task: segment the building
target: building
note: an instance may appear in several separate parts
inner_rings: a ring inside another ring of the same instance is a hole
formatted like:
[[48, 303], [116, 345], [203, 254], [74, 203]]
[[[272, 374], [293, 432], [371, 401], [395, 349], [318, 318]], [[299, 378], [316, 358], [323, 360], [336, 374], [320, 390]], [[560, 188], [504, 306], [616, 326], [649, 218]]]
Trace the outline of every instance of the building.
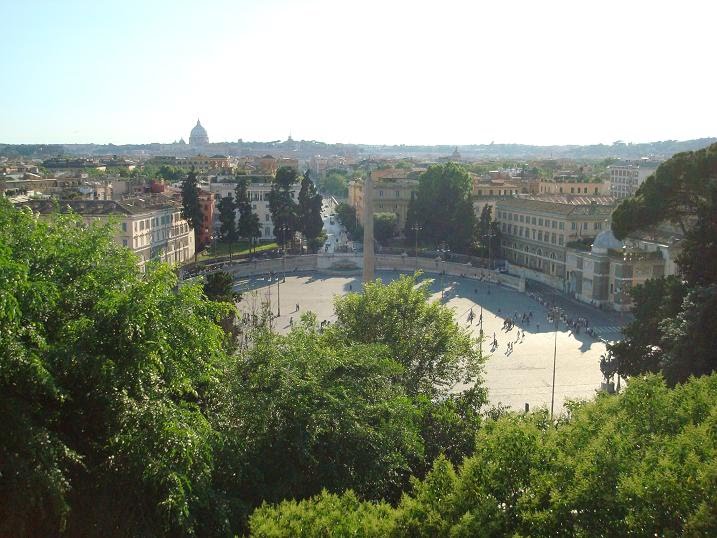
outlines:
[[558, 175], [551, 179], [543, 179], [538, 182], [538, 194], [554, 194], [597, 195], [608, 195], [610, 190], [610, 184], [598, 178], [581, 178], [575, 175]]
[[[397, 218], [397, 229], [402, 231], [405, 226], [408, 210], [411, 200], [415, 198], [418, 188], [417, 172], [406, 169], [384, 169], [371, 172], [373, 183], [373, 208], [375, 213], [395, 213]], [[363, 226], [364, 200], [364, 181], [360, 180], [350, 181], [348, 187], [348, 204], [355, 208], [359, 221]]]
[[[246, 176], [250, 181], [247, 192], [253, 211], [259, 218], [262, 233], [259, 240], [268, 242], [277, 239], [276, 232], [269, 208], [269, 196], [273, 183], [273, 176], [260, 176]], [[210, 191], [214, 197], [215, 204], [222, 198], [230, 194], [234, 196], [237, 184], [235, 180], [233, 181], [213, 182], [209, 184]], [[297, 182], [290, 194], [294, 200], [298, 200], [298, 196], [300, 189], [300, 182]], [[237, 220], [239, 216], [237, 212]]]
[[591, 247], [575, 245], [567, 249], [567, 291], [578, 300], [600, 307], [620, 311], [628, 311], [633, 307], [629, 291], [649, 279], [676, 274], [677, 270], [675, 259], [681, 248], [682, 237], [679, 231], [669, 225], [661, 225], [658, 230], [647, 234], [636, 234], [627, 238], [622, 242], [616, 239], [610, 230], [606, 230], [597, 235]]
[[203, 127], [198, 119], [196, 124], [190, 133], [189, 141], [189, 145], [192, 146], [199, 147], [208, 145], [209, 143], [208, 135], [206, 129]]
[[502, 236], [502, 251], [505, 259], [527, 278], [537, 280], [562, 290], [566, 288], [566, 249], [571, 242], [590, 241], [604, 229], [614, 207], [610, 198], [602, 199], [605, 203], [576, 197], [569, 199], [507, 198], [496, 201], [495, 211], [494, 215], [499, 224]]
[[139, 263], [142, 268], [149, 261], [162, 261], [174, 264], [179, 264], [191, 261], [195, 253], [194, 232], [181, 214], [181, 204], [165, 196], [148, 194], [141, 197], [125, 199], [121, 201], [101, 200], [31, 200], [20, 204], [41, 215], [49, 215], [56, 211], [65, 212], [71, 211], [81, 216], [87, 223], [104, 222], [114, 218], [118, 223], [115, 241], [131, 250], [139, 257]]
[[623, 199], [634, 195], [638, 188], [650, 175], [654, 174], [660, 163], [657, 161], [646, 159], [632, 161], [625, 161], [609, 166], [610, 178], [610, 194], [618, 199]]

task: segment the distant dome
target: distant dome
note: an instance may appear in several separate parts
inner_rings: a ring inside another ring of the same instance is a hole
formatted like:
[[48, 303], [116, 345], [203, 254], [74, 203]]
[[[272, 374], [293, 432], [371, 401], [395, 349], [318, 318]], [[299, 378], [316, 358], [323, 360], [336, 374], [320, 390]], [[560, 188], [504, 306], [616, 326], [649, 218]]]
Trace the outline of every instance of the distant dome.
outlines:
[[208, 136], [206, 129], [203, 127], [198, 119], [195, 127], [191, 131], [189, 139], [189, 144], [194, 146], [205, 145], [209, 143]]
[[606, 254], [609, 249], [618, 250], [623, 248], [623, 243], [615, 238], [612, 230], [605, 230], [598, 234], [595, 239], [592, 246], [592, 252]]

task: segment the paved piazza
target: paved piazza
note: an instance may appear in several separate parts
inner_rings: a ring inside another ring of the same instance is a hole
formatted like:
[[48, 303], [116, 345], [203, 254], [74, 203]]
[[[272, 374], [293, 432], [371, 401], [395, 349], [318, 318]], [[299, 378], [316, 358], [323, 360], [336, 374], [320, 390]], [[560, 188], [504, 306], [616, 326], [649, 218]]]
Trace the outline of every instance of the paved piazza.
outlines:
[[[441, 300], [441, 289], [443, 285], [445, 303], [454, 310], [457, 320], [479, 337], [478, 319], [482, 306], [485, 340], [482, 347], [486, 356], [485, 377], [491, 403], [506, 405], [516, 410], [522, 410], [527, 402], [531, 409], [541, 406], [550, 407], [555, 338], [554, 325], [547, 321], [547, 310], [529, 295], [497, 285], [465, 278], [446, 276], [443, 283], [439, 275], [426, 274], [421, 278], [432, 280], [433, 300]], [[600, 356], [606, 352], [605, 344], [585, 334], [582, 330], [576, 336], [561, 322], [557, 338], [555, 408], [557, 414], [566, 399], [588, 399], [593, 397], [602, 380], [599, 364]], [[320, 320], [334, 320], [333, 297], [362, 289], [359, 275], [338, 276], [311, 272], [287, 275], [285, 283], [280, 284], [281, 316], [274, 320], [274, 328], [283, 333], [290, 331], [290, 318], [297, 319], [301, 312], [312, 310]], [[619, 327], [628, 320], [615, 313], [603, 312], [559, 296], [546, 287], [538, 288], [534, 285], [528, 289], [561, 307], [569, 318], [584, 317], [604, 339], [613, 340], [619, 337]], [[248, 310], [258, 302], [270, 299], [273, 313], [277, 312], [277, 281], [268, 286], [268, 278], [240, 279], [235, 288], [246, 293], [239, 309]], [[502, 330], [504, 318], [517, 312], [518, 318], [514, 329], [507, 333]], [[376, 276], [386, 282], [397, 278], [397, 272], [378, 271]], [[520, 324], [520, 315], [533, 312], [532, 323]], [[499, 344], [491, 355], [490, 346], [494, 333]], [[467, 322], [471, 307], [476, 315], [472, 325]], [[525, 337], [516, 341], [517, 329], [525, 330]], [[508, 342], [513, 342], [513, 352], [506, 355]], [[300, 306], [300, 313], [294, 312], [297, 302]]]

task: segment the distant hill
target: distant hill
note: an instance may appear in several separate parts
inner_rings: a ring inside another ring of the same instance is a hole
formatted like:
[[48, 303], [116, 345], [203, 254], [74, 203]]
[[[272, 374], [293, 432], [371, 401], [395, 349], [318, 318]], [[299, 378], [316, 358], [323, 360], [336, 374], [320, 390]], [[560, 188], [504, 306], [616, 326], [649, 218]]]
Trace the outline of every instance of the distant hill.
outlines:
[[[664, 159], [680, 152], [696, 150], [717, 142], [716, 137], [683, 141], [671, 140], [635, 144], [618, 142], [612, 144], [539, 146], [519, 144], [458, 145], [457, 148], [463, 159], [473, 160], [514, 159], [599, 159], [612, 158], [631, 159], [649, 156]], [[304, 160], [316, 155], [343, 155], [355, 157], [389, 157], [431, 159], [450, 156], [457, 146], [453, 145], [419, 146], [399, 145], [334, 144], [315, 141], [290, 141], [248, 142], [234, 142], [212, 143], [200, 149], [202, 154], [219, 154], [239, 156], [271, 154], [276, 155], [290, 155]], [[113, 154], [146, 157], [161, 155], [185, 156], [198, 154], [199, 150], [185, 144], [169, 144], [152, 143], [123, 145], [105, 144], [23, 145], [0, 144], [0, 155], [12, 158], [23, 157], [46, 157], [59, 154], [92, 156]]]

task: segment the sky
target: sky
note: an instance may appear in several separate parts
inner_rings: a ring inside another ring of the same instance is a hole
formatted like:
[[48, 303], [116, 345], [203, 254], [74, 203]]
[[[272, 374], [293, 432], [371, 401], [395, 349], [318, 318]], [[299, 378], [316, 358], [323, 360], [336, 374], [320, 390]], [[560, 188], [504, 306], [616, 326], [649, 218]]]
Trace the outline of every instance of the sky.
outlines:
[[717, 18], [717, 1], [531, 0], [414, 1], [392, 0], [122, 0], [0, 0], [4, 23], [0, 62], [0, 143], [166, 143], [185, 138], [199, 117], [212, 142], [299, 139], [339, 143], [390, 144], [453, 144], [518, 143], [539, 145], [638, 142], [717, 136], [717, 121], [714, 22]]

